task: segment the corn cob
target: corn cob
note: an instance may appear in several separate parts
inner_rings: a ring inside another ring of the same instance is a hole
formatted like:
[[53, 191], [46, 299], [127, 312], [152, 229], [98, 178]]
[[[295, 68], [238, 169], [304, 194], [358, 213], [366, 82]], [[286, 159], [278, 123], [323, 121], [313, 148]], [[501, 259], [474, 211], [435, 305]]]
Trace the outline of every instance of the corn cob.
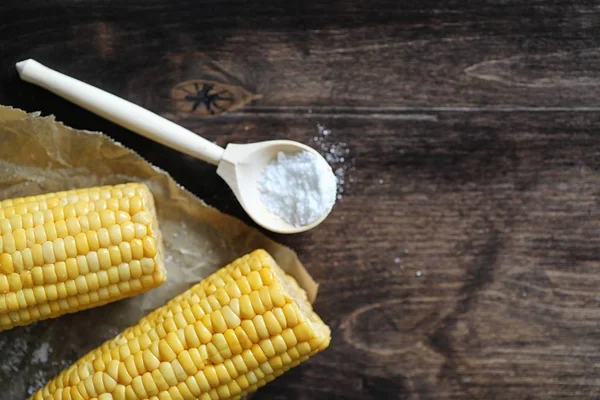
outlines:
[[131, 183], [121, 185], [69, 191], [9, 200], [0, 201], [0, 331], [37, 321], [101, 305], [143, 292], [164, 282], [166, 273], [162, 263], [160, 236], [154, 211], [153, 196], [144, 184]]
[[264, 250], [258, 250], [233, 262], [145, 317], [136, 324], [83, 357], [34, 394], [33, 399], [77, 399], [120, 400], [143, 399], [161, 400], [172, 399], [238, 399], [262, 386], [319, 351], [327, 347], [330, 340], [330, 330], [312, 310], [304, 292], [291, 277], [287, 276]]

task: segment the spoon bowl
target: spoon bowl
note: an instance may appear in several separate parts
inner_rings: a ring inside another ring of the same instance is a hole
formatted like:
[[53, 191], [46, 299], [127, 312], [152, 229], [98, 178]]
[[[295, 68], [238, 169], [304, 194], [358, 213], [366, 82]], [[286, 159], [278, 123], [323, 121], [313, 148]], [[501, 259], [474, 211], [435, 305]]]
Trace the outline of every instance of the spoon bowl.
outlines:
[[306, 231], [319, 225], [329, 214], [330, 210], [308, 225], [294, 226], [267, 210], [261, 199], [259, 189], [259, 180], [263, 171], [272, 160], [276, 159], [279, 152], [290, 154], [305, 151], [309, 152], [323, 159], [319, 153], [310, 147], [297, 142], [286, 140], [277, 140], [248, 144], [231, 144], [225, 149], [172, 122], [137, 105], [90, 85], [51, 69], [30, 58], [15, 65], [22, 80], [35, 84], [92, 112], [145, 137], [199, 159], [217, 166], [217, 172], [231, 188], [243, 208], [258, 225], [274, 232], [289, 234]]
[[298, 142], [286, 140], [274, 140], [249, 144], [231, 144], [227, 146], [217, 169], [217, 174], [222, 177], [229, 186], [244, 209], [255, 222], [264, 228], [274, 232], [287, 234], [303, 232], [312, 229], [321, 223], [328, 215], [330, 210], [322, 215], [319, 219], [307, 225], [299, 226], [292, 225], [268, 210], [262, 201], [259, 182], [265, 169], [272, 160], [276, 159], [279, 152], [290, 154], [306, 151], [323, 158], [316, 150]]

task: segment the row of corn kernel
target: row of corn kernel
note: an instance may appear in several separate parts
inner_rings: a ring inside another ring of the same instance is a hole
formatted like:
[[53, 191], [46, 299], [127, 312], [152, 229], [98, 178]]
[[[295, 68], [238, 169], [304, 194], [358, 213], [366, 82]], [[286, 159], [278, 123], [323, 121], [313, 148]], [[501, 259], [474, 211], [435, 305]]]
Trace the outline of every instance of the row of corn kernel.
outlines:
[[[113, 265], [117, 264], [122, 260], [140, 259], [144, 257], [155, 257], [157, 250], [156, 239], [152, 236], [145, 236], [141, 238], [135, 237], [126, 241], [121, 236], [121, 230], [116, 229], [106, 233], [106, 239], [103, 232], [90, 231], [86, 234], [81, 233], [73, 237], [69, 236], [40, 244], [34, 243], [31, 247], [9, 253], [0, 253], [0, 273], [9, 274], [32, 270], [36, 267], [42, 267], [47, 264], [53, 264], [61, 262], [72, 264], [74, 259], [81, 264], [85, 258], [90, 263], [97, 260], [101, 263], [114, 261]], [[130, 235], [126, 238], [130, 239]]]
[[49, 199], [58, 198], [61, 204], [70, 204], [75, 203], [81, 199], [87, 201], [101, 199], [107, 199], [113, 197], [121, 198], [122, 197], [131, 197], [137, 195], [142, 195], [147, 191], [142, 185], [134, 183], [128, 184], [121, 184], [113, 186], [106, 186], [90, 189], [86, 188], [50, 193], [0, 201], [0, 209], [19, 204], [36, 203], [40, 203]]
[[117, 192], [122, 192], [135, 193], [135, 188], [141, 185], [134, 183], [129, 183], [127, 184], [121, 184], [113, 186], [106, 186], [91, 188], [72, 189], [70, 190], [37, 195], [12, 199], [4, 200], [0, 202], [0, 208], [1, 208], [15, 204], [43, 201], [41, 200], [57, 197], [68, 197], [76, 199], [82, 195], [89, 195], [91, 192], [96, 198], [103, 197], [111, 197], [111, 189]]
[[150, 230], [147, 225], [138, 223], [126, 222], [122, 224], [116, 224], [107, 228], [101, 228], [97, 230], [89, 230], [85, 232], [80, 232], [72, 236], [68, 231], [58, 232], [54, 229], [46, 231], [41, 225], [38, 229], [29, 228], [25, 230], [21, 229], [17, 231], [0, 236], [0, 254], [11, 256], [16, 252], [20, 252], [22, 256], [28, 257], [32, 260], [39, 260], [43, 256], [52, 257], [50, 250], [56, 247], [71, 257], [79, 254], [84, 255], [90, 250], [96, 250], [100, 248], [105, 248], [113, 244], [117, 245], [123, 241], [129, 242], [135, 238], [144, 239]]
[[[96, 275], [90, 275], [78, 278], [75, 282], [61, 282], [55, 285], [48, 285], [25, 290], [0, 296], [0, 315], [0, 327], [10, 326], [9, 321], [22, 323], [42, 316], [46, 318], [55, 315], [47, 311], [47, 305], [27, 307], [29, 302], [34, 300], [38, 303], [48, 301], [53, 302], [53, 311], [66, 310], [70, 307], [75, 308], [79, 305], [85, 306], [92, 301], [114, 298], [120, 294], [140, 291], [142, 288], [152, 286], [154, 281], [162, 279], [163, 272], [155, 269], [154, 259], [147, 259], [142, 268], [133, 268], [115, 267], [109, 271], [101, 271]], [[130, 279], [132, 270], [137, 276], [140, 269], [143, 274], [137, 279], [112, 283], [123, 277]], [[91, 291], [90, 287], [94, 289], [99, 285], [98, 291]], [[76, 288], [78, 294], [72, 294]], [[90, 294], [83, 293], [87, 290]]]
[[[64, 232], [68, 230], [71, 235], [89, 230], [96, 230], [102, 227], [108, 227], [114, 224], [132, 220], [136, 222], [148, 224], [152, 217], [151, 213], [145, 211], [141, 198], [137, 197], [121, 199], [125, 203], [111, 208], [107, 204], [96, 205], [89, 203], [82, 202], [72, 205], [41, 211], [13, 215], [9, 218], [0, 219], [0, 236], [21, 229], [42, 227], [47, 224], [56, 224], [56, 226], [48, 225], [45, 230]], [[133, 199], [138, 199], [134, 203]]]
[[98, 236], [97, 240], [114, 241], [119, 237], [123, 238], [144, 237], [151, 228], [151, 215], [144, 211], [136, 213], [131, 220], [128, 213], [105, 210], [100, 213], [93, 212], [88, 215], [77, 218], [70, 218], [56, 222], [50, 222], [32, 227], [14, 229], [9, 232], [4, 232], [0, 237], [0, 252], [6, 252], [10, 253], [27, 248], [35, 244], [42, 244], [48, 241], [70, 237], [76, 238], [78, 237], [85, 238], [92, 234]]
[[0, 219], [8, 219], [18, 215], [32, 214], [42, 212], [46, 217], [49, 211], [54, 214], [54, 212], [60, 212], [59, 209], [64, 208], [64, 212], [65, 216], [75, 216], [82, 215], [87, 211], [101, 211], [106, 209], [110, 209], [114, 211], [125, 211], [134, 214], [143, 208], [143, 196], [124, 197], [118, 198], [114, 197], [106, 199], [102, 198], [94, 200], [86, 200], [86, 196], [81, 196], [78, 200], [72, 203], [56, 198], [45, 200], [38, 202], [18, 204], [0, 209]]
[[153, 275], [144, 275], [138, 280], [123, 281], [103, 288], [99, 288], [96, 292], [90, 292], [86, 294], [80, 294], [42, 304], [32, 307], [9, 312], [5, 314], [0, 315], [0, 327], [5, 327], [15, 325], [23, 325], [31, 321], [48, 318], [62, 314], [66, 311], [77, 309], [92, 304], [102, 305], [107, 303], [112, 298], [139, 292], [144, 288], [154, 286], [156, 280], [163, 279], [155, 274]]
[[92, 272], [86, 274], [80, 273], [76, 277], [65, 282], [51, 282], [45, 285], [40, 285], [29, 288], [20, 289], [16, 287], [16, 291], [0, 294], [0, 314], [9, 311], [16, 311], [20, 308], [30, 307], [41, 303], [95, 291], [102, 287], [106, 287], [112, 284], [131, 279], [137, 279], [144, 275], [151, 275], [155, 269], [155, 264], [154, 260], [150, 258], [146, 258], [143, 263], [135, 259], [129, 263], [122, 263], [116, 266], [103, 270]]
[[[20, 273], [0, 274], [0, 294], [4, 294], [18, 291], [24, 288], [31, 288], [38, 286], [63, 282], [73, 281], [79, 277], [92, 273], [103, 271], [107, 271], [114, 267], [121, 270], [129, 269], [132, 275], [136, 274], [138, 270], [145, 271], [155, 268], [155, 263], [152, 257], [145, 257], [143, 252], [133, 252], [131, 256], [127, 256], [115, 255], [111, 248], [107, 249], [102, 249], [97, 252], [91, 252], [86, 256], [80, 256], [51, 264], [45, 264], [41, 267], [37, 266], [28, 271], [24, 271]], [[116, 247], [116, 251], [125, 246]], [[109, 274], [114, 274], [114, 272], [109, 272]]]
[[[156, 275], [156, 271], [149, 275], [143, 275], [137, 279], [131, 279], [131, 282], [127, 281], [121, 281], [98, 287], [95, 291], [89, 290], [90, 286], [94, 287], [98, 286], [97, 279], [83, 280], [78, 280], [78, 288], [87, 288], [87, 292], [69, 295], [66, 288], [71, 286], [64, 283], [59, 283], [55, 285], [49, 285], [7, 294], [0, 297], [0, 307], [2, 307], [1, 313], [26, 311], [30, 309], [35, 309], [36, 305], [26, 308], [31, 297], [27, 290], [32, 290], [36, 304], [40, 304], [37, 307], [41, 307], [45, 300], [59, 302], [66, 300], [70, 307], [75, 307], [79, 304], [86, 305], [90, 303], [84, 299], [86, 295], [92, 296], [92, 302], [99, 295], [100, 299], [116, 297], [119, 293], [124, 292], [139, 291], [143, 287], [147, 287], [151, 285], [154, 280], [159, 279]], [[60, 308], [67, 309], [65, 306]]]
[[[0, 234], [3, 235], [21, 230], [34, 229], [34, 232], [26, 231], [28, 238], [38, 237], [44, 235], [51, 240], [56, 238], [102, 228], [107, 228], [115, 224], [122, 224], [130, 221], [147, 225], [151, 222], [152, 216], [148, 211], [140, 210], [133, 214], [126, 211], [104, 209], [106, 210], [96, 211], [92, 210], [81, 215], [68, 215], [63, 218], [54, 218], [55, 214], [50, 210], [43, 212], [39, 211], [32, 214], [28, 213], [14, 216], [8, 219], [0, 219]], [[60, 208], [62, 210], [61, 214], [65, 214], [64, 209]]]

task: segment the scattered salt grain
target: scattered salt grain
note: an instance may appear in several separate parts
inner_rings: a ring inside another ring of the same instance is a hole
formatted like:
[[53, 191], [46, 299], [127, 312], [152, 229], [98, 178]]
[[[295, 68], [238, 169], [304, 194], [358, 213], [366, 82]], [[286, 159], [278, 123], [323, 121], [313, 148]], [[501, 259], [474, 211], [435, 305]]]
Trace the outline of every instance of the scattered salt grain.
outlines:
[[328, 136], [331, 132], [330, 130], [326, 129], [323, 125], [319, 124], [317, 124], [317, 128], [320, 134], [325, 135], [323, 136]]
[[0, 371], [7, 374], [9, 373], [18, 372], [21, 364], [27, 355], [28, 347], [28, 343], [23, 338], [17, 337], [9, 343], [4, 341], [0, 341], [0, 348], [2, 351], [2, 355], [0, 358]]
[[188, 249], [184, 248], [178, 248], [180, 249], [176, 249], [183, 255], [190, 255], [194, 254], [193, 252]]
[[36, 364], [41, 363], [47, 363], [48, 361], [49, 355], [52, 351], [52, 349], [49, 344], [50, 343], [44, 342], [40, 345], [40, 347], [35, 350], [32, 355], [32, 362]]
[[292, 154], [278, 153], [277, 158], [266, 167], [259, 181], [261, 199], [267, 209], [287, 222], [297, 227], [304, 226], [314, 222], [330, 211], [336, 201], [336, 176], [329, 165], [323, 159], [308, 151]]
[[332, 131], [321, 124], [316, 125], [318, 135], [312, 138], [312, 140], [315, 144], [315, 146], [333, 168], [335, 172], [337, 180], [337, 190], [338, 194], [337, 198], [341, 200], [346, 187], [347, 181], [352, 182], [355, 180], [351, 178], [347, 179], [347, 175], [355, 169], [349, 161], [350, 150], [345, 142], [334, 143]]
[[420, 271], [416, 271], [415, 275], [418, 277], [420, 277], [422, 274], [423, 273], [419, 270]]
[[36, 391], [40, 389], [50, 377], [46, 376], [46, 374], [42, 371], [35, 371], [32, 375], [30, 380], [32, 381], [32, 385], [31, 383], [27, 388], [27, 395], [29, 396], [33, 395]]
[[396, 257], [394, 260], [395, 265], [396, 264], [399, 264], [401, 261], [400, 257]]
[[383, 184], [384, 181], [381, 179], [377, 182], [380, 184]]

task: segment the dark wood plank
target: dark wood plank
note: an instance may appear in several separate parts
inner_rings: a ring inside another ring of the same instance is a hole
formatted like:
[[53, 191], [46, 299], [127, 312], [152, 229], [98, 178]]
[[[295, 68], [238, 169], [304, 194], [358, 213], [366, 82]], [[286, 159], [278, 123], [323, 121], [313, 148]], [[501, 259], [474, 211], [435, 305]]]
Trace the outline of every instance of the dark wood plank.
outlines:
[[[387, 108], [393, 110], [398, 107], [462, 107], [469, 108], [528, 107], [599, 107], [599, 74], [596, 26], [600, 13], [594, 2], [576, 2], [568, 0], [502, 1], [481, 0], [477, 1], [379, 1], [375, 3], [350, 0], [327, 2], [287, 2], [280, 5], [267, 1], [176, 1], [152, 0], [143, 2], [52, 0], [41, 3], [36, 1], [9, 1], [22, 17], [7, 20], [0, 29], [3, 38], [1, 66], [5, 77], [16, 59], [33, 57], [89, 82], [126, 96], [148, 107], [163, 112], [174, 110], [167, 98], [172, 87], [183, 81], [204, 74], [201, 65], [208, 57], [222, 64], [233, 77], [254, 92], [264, 95], [257, 111], [297, 107], [304, 111], [319, 107], [332, 107], [341, 112], [354, 112], [353, 107]], [[35, 106], [28, 91], [17, 97], [20, 104]], [[20, 90], [17, 86], [9, 85], [11, 90]]]
[[[321, 147], [342, 146], [350, 151], [335, 167], [344, 169], [343, 195], [330, 218], [317, 229], [299, 236], [274, 236], [296, 249], [321, 287], [316, 309], [334, 329], [331, 348], [260, 391], [256, 398], [357, 399], [591, 399], [600, 397], [598, 374], [600, 339], [599, 256], [600, 116], [598, 98], [598, 9], [593, 2], [558, 1], [394, 2], [341, 1], [278, 5], [267, 2], [216, 1], [138, 2], [52, 0], [47, 2], [8, 1], [3, 9], [29, 13], [0, 25], [0, 102], [55, 115], [74, 127], [101, 130], [136, 150], [214, 206], [251, 222], [210, 166], [135, 136], [44, 91], [18, 81], [12, 63], [29, 56], [150, 108], [223, 145], [284, 137]], [[173, 87], [188, 80], [214, 78], [264, 96], [242, 109], [210, 120], [179, 110], [170, 95]], [[318, 124], [332, 131], [327, 137], [319, 133]]]

